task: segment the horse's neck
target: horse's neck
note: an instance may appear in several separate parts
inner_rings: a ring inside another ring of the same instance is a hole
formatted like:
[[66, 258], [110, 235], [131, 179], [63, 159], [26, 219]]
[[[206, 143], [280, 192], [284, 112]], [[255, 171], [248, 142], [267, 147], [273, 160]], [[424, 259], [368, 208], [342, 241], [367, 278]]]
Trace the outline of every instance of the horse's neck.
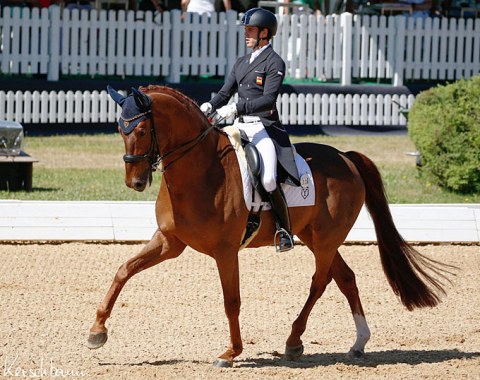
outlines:
[[225, 136], [222, 140], [218, 131], [214, 129], [210, 130], [204, 138], [197, 142], [194, 140], [210, 127], [206, 120], [200, 119], [200, 114], [195, 112], [184, 102], [168, 94], [158, 94], [155, 98], [155, 103], [158, 105], [155, 110], [155, 118], [158, 144], [162, 155], [175, 152], [165, 158], [163, 165], [165, 171], [164, 175], [168, 183], [169, 188], [175, 187], [175, 192], [192, 192], [199, 189], [214, 187], [219, 178], [225, 178], [225, 170], [223, 166], [222, 157], [228, 140]]
[[[162, 154], [166, 154], [175, 149], [179, 150], [168, 157], [163, 164], [166, 169], [164, 174], [170, 186], [174, 185], [180, 188], [191, 189], [200, 186], [204, 186], [205, 181], [208, 181], [210, 176], [214, 175], [219, 166], [219, 160], [217, 150], [219, 139], [217, 131], [212, 130], [202, 139], [196, 143], [186, 144], [182, 150], [178, 148], [189, 141], [194, 140], [202, 134], [205, 130], [200, 129], [194, 134], [184, 138], [177, 138], [177, 142], [166, 147]], [[159, 142], [163, 138], [159, 135]]]

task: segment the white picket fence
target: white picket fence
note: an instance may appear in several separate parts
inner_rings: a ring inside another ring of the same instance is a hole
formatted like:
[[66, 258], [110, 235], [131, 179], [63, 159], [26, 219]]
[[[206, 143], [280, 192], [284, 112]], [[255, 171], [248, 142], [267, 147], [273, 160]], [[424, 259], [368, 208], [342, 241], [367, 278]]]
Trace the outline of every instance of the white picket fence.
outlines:
[[[0, 71], [5, 74], [46, 74], [51, 81], [66, 75], [166, 76], [171, 83], [178, 83], [183, 75], [224, 76], [229, 72], [237, 57], [245, 53], [244, 34], [243, 28], [237, 24], [237, 12], [216, 13], [210, 18], [194, 14], [182, 19], [178, 10], [155, 15], [151, 12], [79, 10], [65, 10], [61, 12], [59, 7], [52, 6], [48, 9], [4, 8], [0, 21]], [[287, 62], [288, 76], [299, 79], [336, 80], [349, 85], [353, 79], [390, 80], [396, 85], [401, 85], [405, 80], [424, 79], [454, 80], [480, 73], [480, 19], [416, 19], [403, 16], [362, 16], [345, 13], [339, 16], [331, 15], [326, 16], [288, 15], [279, 17], [279, 29], [273, 46]]]
[[[298, 125], [342, 125], [397, 126], [406, 125], [406, 119], [400, 112], [402, 108], [408, 109], [413, 105], [414, 95], [404, 95], [314, 94], [308, 94], [280, 94], [277, 100], [277, 104], [281, 118], [283, 124]], [[106, 91], [75, 91], [27, 92], [0, 91], [0, 120], [8, 120], [23, 123], [82, 123], [87, 124], [116, 122], [120, 114], [120, 108], [111, 100]]]

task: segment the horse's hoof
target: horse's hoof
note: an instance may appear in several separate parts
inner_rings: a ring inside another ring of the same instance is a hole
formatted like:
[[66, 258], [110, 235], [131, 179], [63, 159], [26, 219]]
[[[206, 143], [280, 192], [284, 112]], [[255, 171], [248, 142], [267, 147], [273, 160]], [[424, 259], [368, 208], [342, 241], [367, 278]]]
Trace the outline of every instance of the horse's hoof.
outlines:
[[347, 354], [347, 358], [352, 359], [361, 359], [365, 358], [365, 354], [364, 351], [351, 348], [349, 352]]
[[286, 360], [293, 361], [298, 360], [302, 355], [304, 351], [304, 347], [302, 343], [301, 345], [300, 345], [296, 347], [292, 347], [286, 346], [284, 357]]
[[233, 367], [233, 361], [229, 361], [224, 359], [217, 359], [213, 364], [214, 367], [219, 368], [229, 368]]
[[90, 333], [87, 343], [87, 347], [90, 349], [97, 349], [103, 346], [106, 342], [108, 338], [107, 332], [102, 332], [98, 333]]

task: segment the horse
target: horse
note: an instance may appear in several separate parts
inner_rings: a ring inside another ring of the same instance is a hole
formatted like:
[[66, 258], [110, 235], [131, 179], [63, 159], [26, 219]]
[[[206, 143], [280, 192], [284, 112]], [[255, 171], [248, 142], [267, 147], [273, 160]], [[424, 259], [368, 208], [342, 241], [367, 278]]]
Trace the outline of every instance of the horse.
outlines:
[[[244, 201], [241, 175], [236, 154], [225, 132], [210, 122], [193, 100], [177, 90], [162, 86], [151, 85], [137, 88], [126, 98], [109, 87], [109, 94], [122, 108], [119, 130], [125, 144], [125, 185], [137, 191], [142, 191], [152, 182], [152, 173], [161, 163], [163, 171], [155, 208], [158, 227], [150, 241], [138, 253], [119, 267], [109, 290], [97, 310], [95, 321], [89, 332], [88, 347], [95, 350], [107, 342], [107, 329], [105, 324], [124, 285], [134, 275], [148, 268], [179, 256], [187, 246], [214, 259], [217, 266], [223, 292], [225, 313], [228, 320], [230, 339], [229, 348], [212, 363], [217, 367], [231, 367], [243, 349], [239, 320], [241, 306], [238, 256], [249, 213]], [[384, 273], [393, 291], [408, 310], [436, 306], [445, 294], [443, 278], [448, 280], [446, 265], [422, 255], [400, 235], [394, 224], [389, 208], [381, 175], [373, 162], [363, 154], [354, 151], [342, 152], [330, 146], [311, 143], [294, 144], [296, 150], [309, 164], [315, 185], [315, 205], [290, 208], [292, 232], [311, 250], [315, 258], [315, 270], [306, 302], [293, 324], [286, 342], [284, 357], [289, 360], [299, 360], [304, 350], [301, 337], [306, 329], [308, 318], [315, 304], [333, 278], [349, 304], [356, 329], [356, 340], [347, 355], [356, 358], [364, 358], [366, 345], [371, 335], [361, 303], [354, 273], [343, 259], [339, 251], [364, 204], [371, 215], [377, 236], [378, 248]], [[270, 246], [276, 229], [272, 211], [261, 211], [261, 227], [246, 248]]]

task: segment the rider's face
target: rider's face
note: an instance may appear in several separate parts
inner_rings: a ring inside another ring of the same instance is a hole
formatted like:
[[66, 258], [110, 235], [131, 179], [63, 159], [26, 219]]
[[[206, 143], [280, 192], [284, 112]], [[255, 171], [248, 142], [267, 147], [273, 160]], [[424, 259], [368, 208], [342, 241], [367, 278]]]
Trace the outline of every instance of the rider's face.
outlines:
[[245, 26], [245, 36], [246, 44], [247, 48], [254, 48], [256, 45], [258, 37], [258, 29], [257, 27], [249, 26]]
[[[253, 48], [251, 49], [257, 48], [259, 47], [257, 43], [258, 38], [260, 37], [266, 39], [268, 36], [268, 29], [266, 28], [262, 28], [261, 31], [258, 27], [252, 26], [245, 26], [245, 34], [246, 44], [247, 48]], [[266, 44], [266, 40], [262, 40], [263, 42], [259, 45], [262, 46]]]

